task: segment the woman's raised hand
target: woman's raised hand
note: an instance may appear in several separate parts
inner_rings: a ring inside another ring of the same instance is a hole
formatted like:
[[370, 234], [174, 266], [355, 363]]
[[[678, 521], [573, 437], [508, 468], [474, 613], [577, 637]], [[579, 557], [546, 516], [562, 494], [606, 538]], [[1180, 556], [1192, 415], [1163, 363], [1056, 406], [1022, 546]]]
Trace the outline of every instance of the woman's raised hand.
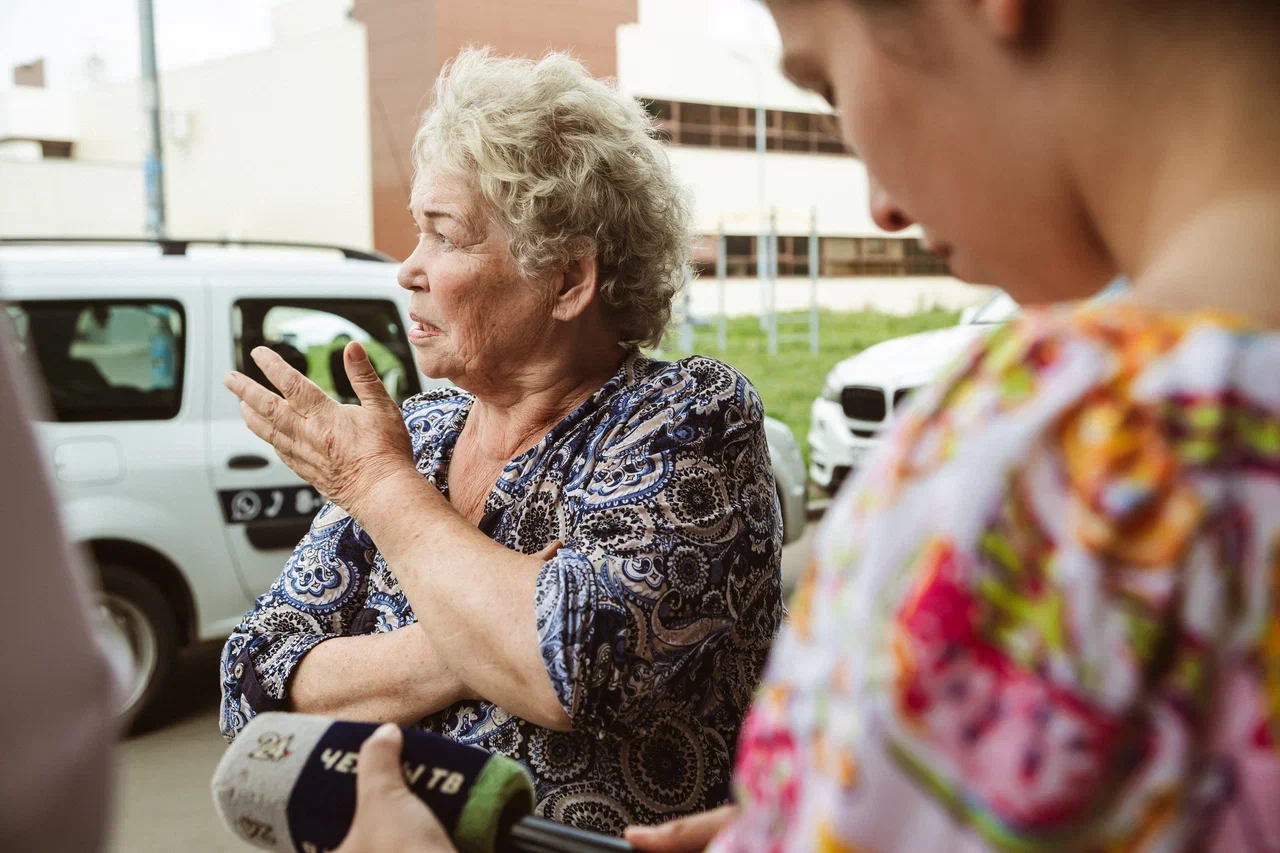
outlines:
[[328, 499], [360, 521], [363, 504], [377, 484], [391, 474], [413, 469], [412, 445], [398, 406], [387, 392], [362, 345], [353, 341], [344, 349], [344, 362], [348, 377], [361, 405], [344, 405], [330, 398], [311, 380], [287, 364], [281, 356], [264, 346], [253, 349], [253, 359], [284, 397], [279, 396], [239, 372], [230, 372], [223, 381], [227, 388], [241, 398], [241, 414], [250, 430], [272, 445], [281, 460]]

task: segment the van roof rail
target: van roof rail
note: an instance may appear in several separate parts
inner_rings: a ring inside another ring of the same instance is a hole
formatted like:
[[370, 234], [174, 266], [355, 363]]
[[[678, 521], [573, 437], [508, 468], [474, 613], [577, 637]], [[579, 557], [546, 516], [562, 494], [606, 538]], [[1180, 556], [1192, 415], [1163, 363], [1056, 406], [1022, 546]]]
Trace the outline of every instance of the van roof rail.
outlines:
[[336, 251], [341, 253], [345, 259], [355, 260], [396, 263], [395, 259], [383, 252], [357, 249], [333, 244], [270, 240], [205, 238], [105, 237], [0, 237], [0, 246], [11, 245], [158, 245], [164, 255], [185, 255], [190, 245], [290, 248]]

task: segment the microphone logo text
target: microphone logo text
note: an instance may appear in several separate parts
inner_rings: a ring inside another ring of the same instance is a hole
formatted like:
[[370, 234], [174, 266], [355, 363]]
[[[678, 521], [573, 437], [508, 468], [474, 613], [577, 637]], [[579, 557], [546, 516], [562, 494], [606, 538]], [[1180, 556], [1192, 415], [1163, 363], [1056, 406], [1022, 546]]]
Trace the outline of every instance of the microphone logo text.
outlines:
[[[465, 775], [447, 768], [429, 766], [424, 764], [412, 765], [406, 762], [401, 766], [404, 776], [409, 785], [414, 786], [426, 776], [425, 790], [430, 791], [438, 791], [443, 794], [454, 795], [461, 791], [465, 782]], [[358, 752], [338, 749], [325, 749], [319, 758], [326, 770], [347, 774], [358, 773]]]

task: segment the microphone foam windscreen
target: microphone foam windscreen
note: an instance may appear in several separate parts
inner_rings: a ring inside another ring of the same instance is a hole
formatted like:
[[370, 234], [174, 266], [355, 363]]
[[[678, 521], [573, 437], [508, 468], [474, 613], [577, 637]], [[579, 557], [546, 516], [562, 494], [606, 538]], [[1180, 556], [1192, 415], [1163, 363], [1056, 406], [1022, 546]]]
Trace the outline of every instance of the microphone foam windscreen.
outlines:
[[[350, 828], [356, 805], [356, 775], [359, 746], [377, 729], [377, 724], [343, 722], [301, 714], [263, 713], [249, 723], [225, 753], [213, 778], [214, 799], [223, 822], [236, 834], [254, 845], [283, 853], [325, 853], [339, 846]], [[417, 729], [403, 729], [402, 767], [408, 787], [430, 807], [462, 853], [493, 853], [497, 837], [516, 819], [533, 811], [533, 788], [526, 771], [515, 761]]]

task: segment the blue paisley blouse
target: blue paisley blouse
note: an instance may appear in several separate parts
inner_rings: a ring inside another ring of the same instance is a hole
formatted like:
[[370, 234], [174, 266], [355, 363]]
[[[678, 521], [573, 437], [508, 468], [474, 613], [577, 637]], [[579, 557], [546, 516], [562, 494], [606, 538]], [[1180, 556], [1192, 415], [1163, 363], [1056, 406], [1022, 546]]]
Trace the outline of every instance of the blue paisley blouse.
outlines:
[[[421, 721], [422, 728], [511, 757], [526, 766], [535, 781], [538, 814], [575, 826], [617, 835], [631, 822], [653, 823], [727, 802], [734, 749], [742, 720], [782, 617], [780, 586], [781, 519], [765, 436], [761, 401], [746, 378], [724, 363], [696, 356], [671, 364], [632, 354], [613, 378], [532, 448], [509, 462], [487, 499], [480, 528], [498, 542], [523, 553], [535, 553], [558, 539], [565, 545], [538, 575], [535, 608], [543, 659], [573, 732], [545, 730], [484, 701], [458, 703]], [[324, 508], [289, 558], [283, 572], [229, 639], [222, 654], [221, 732], [230, 740], [255, 713], [283, 708], [292, 672], [306, 653], [327, 638], [393, 631], [416, 620], [401, 588], [371, 539], [344, 514]], [[474, 398], [455, 388], [412, 397], [403, 408], [419, 471], [448, 496], [448, 462]]]

